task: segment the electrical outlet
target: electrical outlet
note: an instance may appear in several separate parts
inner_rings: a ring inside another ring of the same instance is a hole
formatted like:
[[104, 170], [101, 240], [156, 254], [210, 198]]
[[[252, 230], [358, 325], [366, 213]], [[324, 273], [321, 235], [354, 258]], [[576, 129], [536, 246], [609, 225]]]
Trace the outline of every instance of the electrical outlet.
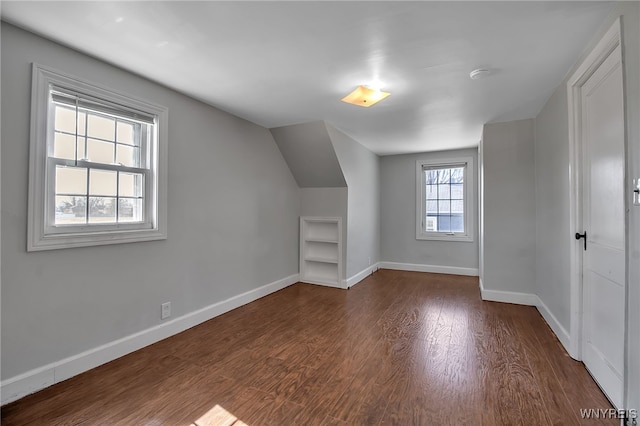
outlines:
[[370, 267], [371, 263], [371, 259], [372, 258], [368, 257], [368, 264]]
[[161, 305], [161, 319], [165, 319], [171, 316], [171, 302], [166, 302]]

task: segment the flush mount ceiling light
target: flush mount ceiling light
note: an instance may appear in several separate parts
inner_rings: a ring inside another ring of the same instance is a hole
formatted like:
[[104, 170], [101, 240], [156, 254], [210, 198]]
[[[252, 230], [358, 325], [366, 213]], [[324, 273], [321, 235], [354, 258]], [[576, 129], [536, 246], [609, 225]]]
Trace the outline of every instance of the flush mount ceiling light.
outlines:
[[490, 71], [486, 69], [480, 68], [474, 70], [470, 72], [469, 77], [473, 80], [477, 80], [487, 76], [488, 75]]
[[342, 101], [348, 103], [359, 106], [365, 107], [369, 107], [375, 104], [391, 94], [388, 92], [383, 92], [379, 90], [370, 88], [365, 86], [358, 86], [355, 90], [343, 98]]

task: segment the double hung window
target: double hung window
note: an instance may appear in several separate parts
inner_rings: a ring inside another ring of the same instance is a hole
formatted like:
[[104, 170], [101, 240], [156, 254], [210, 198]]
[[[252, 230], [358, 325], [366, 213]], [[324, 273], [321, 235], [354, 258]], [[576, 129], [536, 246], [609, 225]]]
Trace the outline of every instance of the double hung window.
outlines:
[[75, 79], [34, 64], [32, 111], [31, 160], [30, 169], [29, 250], [36, 250], [150, 240], [166, 238], [164, 213], [166, 209], [165, 203], [166, 123], [166, 109]]
[[416, 238], [421, 239], [469, 241], [473, 240], [472, 204], [473, 194], [473, 158], [461, 158], [443, 161], [418, 161], [416, 166], [417, 208]]

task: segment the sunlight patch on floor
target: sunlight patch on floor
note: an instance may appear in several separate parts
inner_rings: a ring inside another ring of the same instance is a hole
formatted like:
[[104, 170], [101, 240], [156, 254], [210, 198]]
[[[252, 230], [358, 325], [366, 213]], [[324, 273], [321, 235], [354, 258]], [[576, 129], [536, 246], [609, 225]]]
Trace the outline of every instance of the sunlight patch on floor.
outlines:
[[216, 404], [215, 406], [193, 423], [189, 426], [249, 426], [219, 405]]

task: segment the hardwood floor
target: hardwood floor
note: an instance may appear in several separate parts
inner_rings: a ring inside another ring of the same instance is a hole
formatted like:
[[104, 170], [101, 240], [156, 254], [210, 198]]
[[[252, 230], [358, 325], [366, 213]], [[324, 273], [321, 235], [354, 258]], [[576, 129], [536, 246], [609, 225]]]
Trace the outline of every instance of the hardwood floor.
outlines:
[[481, 301], [476, 277], [381, 270], [348, 291], [299, 283], [172, 337], [3, 407], [2, 425], [227, 425], [534, 425], [619, 424], [614, 420], [582, 420], [579, 409], [612, 408], [583, 366], [568, 356], [535, 308]]

